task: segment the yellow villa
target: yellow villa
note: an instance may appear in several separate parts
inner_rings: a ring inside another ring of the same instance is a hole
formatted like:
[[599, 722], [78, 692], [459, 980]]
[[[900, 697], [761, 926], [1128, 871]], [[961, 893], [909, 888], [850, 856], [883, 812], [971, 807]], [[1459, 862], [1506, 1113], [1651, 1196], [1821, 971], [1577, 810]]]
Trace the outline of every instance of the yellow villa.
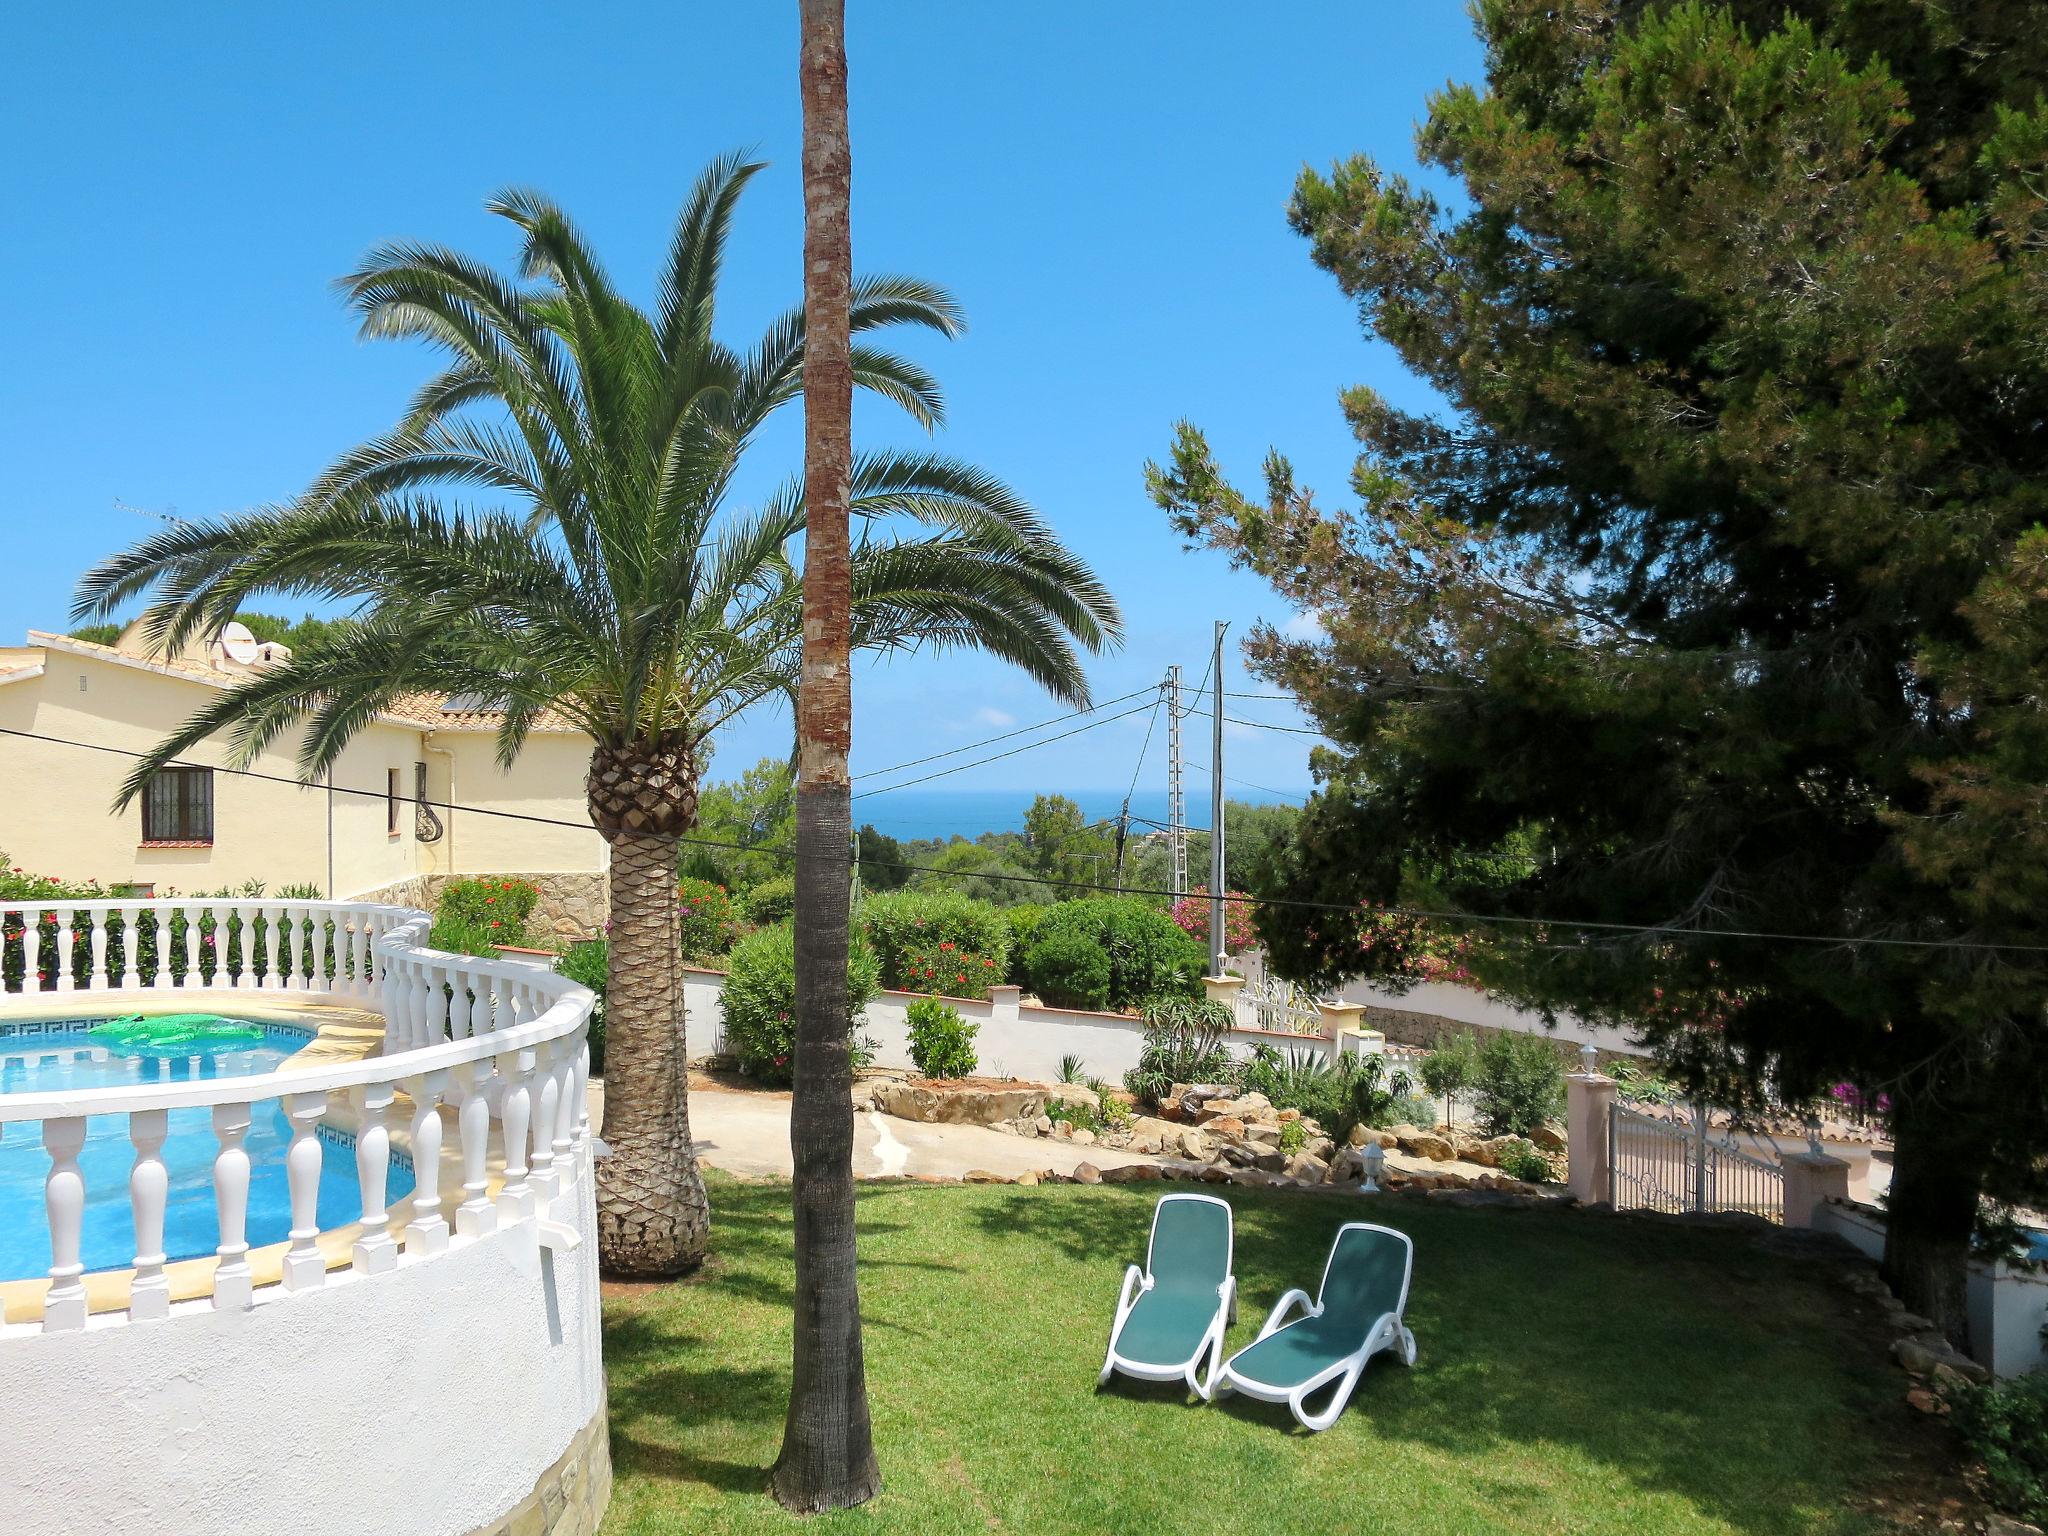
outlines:
[[133, 760], [224, 689], [290, 655], [284, 646], [255, 641], [237, 624], [219, 638], [168, 658], [147, 655], [130, 632], [109, 646], [31, 630], [24, 646], [0, 648], [0, 850], [13, 865], [67, 879], [94, 878], [145, 896], [239, 888], [246, 882], [318, 885], [329, 899], [384, 899], [427, 905], [448, 877], [471, 874], [516, 875], [535, 880], [543, 890], [543, 915], [561, 937], [591, 932], [603, 921], [604, 842], [588, 823], [584, 785], [591, 743], [581, 732], [552, 719], [536, 727], [509, 773], [494, 760], [499, 713], [481, 699], [422, 694], [407, 697], [354, 738], [329, 777], [310, 787], [297, 783], [295, 733], [272, 745], [243, 774], [227, 768], [225, 743], [212, 740], [155, 778], [139, 801], [116, 813], [111, 803]]

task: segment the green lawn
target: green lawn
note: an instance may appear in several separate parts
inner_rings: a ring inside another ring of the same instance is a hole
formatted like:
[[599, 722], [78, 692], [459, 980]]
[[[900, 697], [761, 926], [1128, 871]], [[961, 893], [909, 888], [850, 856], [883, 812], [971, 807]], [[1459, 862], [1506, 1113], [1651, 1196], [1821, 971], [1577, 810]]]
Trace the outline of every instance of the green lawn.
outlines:
[[1094, 1385], [1124, 1264], [1141, 1256], [1156, 1187], [869, 1186], [860, 1196], [869, 1381], [886, 1490], [866, 1509], [806, 1523], [780, 1514], [760, 1490], [780, 1437], [788, 1368], [791, 1246], [786, 1187], [720, 1182], [714, 1189], [716, 1259], [690, 1282], [613, 1293], [605, 1314], [616, 1482], [605, 1536], [781, 1530], [1169, 1532], [1614, 1533], [1863, 1531], [1882, 1528], [1858, 1512], [1872, 1497], [1937, 1481], [1938, 1432], [1900, 1403], [1904, 1383], [1822, 1266], [1767, 1255], [1744, 1235], [1556, 1211], [1450, 1209], [1421, 1200], [1235, 1191], [1240, 1317], [1230, 1347], [1248, 1342], [1282, 1289], [1313, 1284], [1339, 1221], [1366, 1215], [1410, 1232], [1418, 1254], [1409, 1318], [1421, 1348], [1412, 1373], [1385, 1356], [1371, 1364], [1343, 1420], [1319, 1437], [1295, 1432], [1283, 1408], [1235, 1399], [1189, 1407], [1173, 1388]]

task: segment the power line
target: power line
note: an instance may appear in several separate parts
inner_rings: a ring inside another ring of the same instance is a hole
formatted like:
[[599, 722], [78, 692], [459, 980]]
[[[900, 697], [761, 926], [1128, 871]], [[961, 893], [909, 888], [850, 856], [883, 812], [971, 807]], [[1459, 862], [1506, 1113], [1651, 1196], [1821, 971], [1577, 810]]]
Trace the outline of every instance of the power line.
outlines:
[[[1306, 797], [1297, 792], [1279, 789], [1244, 780], [1226, 774], [1222, 776], [1226, 782], [1237, 784], [1242, 787], [1254, 789], [1295, 802], [1304, 802]], [[1189, 767], [1204, 773], [1211, 771], [1208, 765], [1190, 762]]]
[[[1227, 893], [1223, 899], [1237, 905], [1409, 917], [1468, 925], [1570, 930], [1656, 937], [1663, 939], [1735, 939], [1845, 947], [1878, 947], [2048, 954], [2048, 945], [2003, 942], [1790, 933], [1761, 930], [1675, 928], [1664, 924], [1632, 924], [1595, 920], [1475, 913], [1396, 906], [1363, 908], [1358, 904]], [[297, 778], [252, 770], [173, 762], [162, 766], [202, 767], [233, 776], [283, 784], [299, 790], [323, 789], [335, 793], [411, 805], [427, 804], [475, 815], [582, 830], [595, 830], [589, 822], [387, 794], [386, 790], [308, 783]], [[1038, 875], [1007, 875], [991, 871], [965, 871], [893, 861], [876, 865], [945, 877], [1039, 885], [1048, 883]], [[0, 726], [0, 734], [131, 758], [145, 757], [143, 752]], [[678, 844], [795, 859], [795, 850], [682, 835]], [[54, 906], [84, 898], [45, 897], [4, 903], [9, 909]], [[1116, 887], [1100, 883], [1065, 880], [1056, 882], [1066, 888], [1116, 894]], [[1161, 888], [1127, 889], [1121, 894], [1171, 899], [1173, 893]], [[1538, 939], [1550, 947], [1575, 947]]]
[[1135, 791], [1147, 756], [1158, 718], [1160, 705], [1165, 699], [1164, 684], [1157, 688], [1144, 740], [1135, 765], [1130, 785], [1123, 800], [1126, 807]]
[[1139, 706], [1130, 710], [1093, 720], [1074, 729], [974, 761], [960, 764], [912, 779], [873, 790], [863, 790], [853, 798], [865, 798], [882, 795], [998, 761], [1142, 713], [1153, 706]]
[[1018, 728], [1004, 733], [856, 776], [860, 778], [884, 777], [899, 771], [970, 751], [1099, 711], [1151, 691], [1141, 687], [1129, 693], [1028, 726]]

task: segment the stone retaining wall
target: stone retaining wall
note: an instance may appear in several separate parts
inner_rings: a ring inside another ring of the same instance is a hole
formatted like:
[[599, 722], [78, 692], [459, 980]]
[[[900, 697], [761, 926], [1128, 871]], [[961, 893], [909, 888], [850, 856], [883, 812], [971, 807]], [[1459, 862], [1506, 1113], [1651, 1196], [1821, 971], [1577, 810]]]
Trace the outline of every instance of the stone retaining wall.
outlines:
[[479, 1530], [472, 1536], [595, 1536], [608, 1506], [612, 1475], [609, 1454], [607, 1414], [602, 1406], [596, 1416], [576, 1434], [565, 1452], [541, 1477], [530, 1494], [499, 1520]]
[[[601, 934], [608, 919], [608, 874], [601, 871], [535, 873], [497, 870], [481, 876], [457, 876], [452, 878], [520, 879], [535, 885], [541, 893], [534, 914], [534, 938], [562, 944]], [[442, 873], [422, 874], [346, 899], [402, 905], [431, 912], [451, 877]]]

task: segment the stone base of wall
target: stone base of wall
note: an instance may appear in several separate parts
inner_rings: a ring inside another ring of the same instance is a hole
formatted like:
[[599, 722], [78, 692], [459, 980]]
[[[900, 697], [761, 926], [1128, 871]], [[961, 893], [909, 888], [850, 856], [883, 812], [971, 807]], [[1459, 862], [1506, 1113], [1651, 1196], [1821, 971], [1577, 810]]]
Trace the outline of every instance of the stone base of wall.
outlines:
[[[608, 877], [606, 871], [534, 873], [492, 870], [486, 878], [520, 879], [532, 883], [541, 891], [533, 919], [535, 939], [561, 944], [601, 934], [608, 919]], [[407, 906], [431, 912], [450, 877], [443, 874], [424, 874], [346, 899]]]
[[[1390, 1043], [1433, 1049], [1440, 1038], [1469, 1033], [1482, 1042], [1496, 1035], [1513, 1034], [1549, 1040], [1572, 1072], [1579, 1070], [1581, 1059], [1578, 1043], [1562, 1036], [1511, 1030], [1420, 1011], [1401, 1010], [1368, 1003], [1364, 1010], [1364, 1026], [1382, 1033]], [[1645, 1057], [1639, 1054], [1600, 1050], [1596, 1057], [1603, 1067], [1619, 1061], [1641, 1065]]]
[[532, 1492], [502, 1518], [476, 1531], [472, 1536], [595, 1536], [608, 1506], [611, 1483], [607, 1414], [602, 1405], [594, 1419], [576, 1434], [567, 1450], [538, 1480]]

